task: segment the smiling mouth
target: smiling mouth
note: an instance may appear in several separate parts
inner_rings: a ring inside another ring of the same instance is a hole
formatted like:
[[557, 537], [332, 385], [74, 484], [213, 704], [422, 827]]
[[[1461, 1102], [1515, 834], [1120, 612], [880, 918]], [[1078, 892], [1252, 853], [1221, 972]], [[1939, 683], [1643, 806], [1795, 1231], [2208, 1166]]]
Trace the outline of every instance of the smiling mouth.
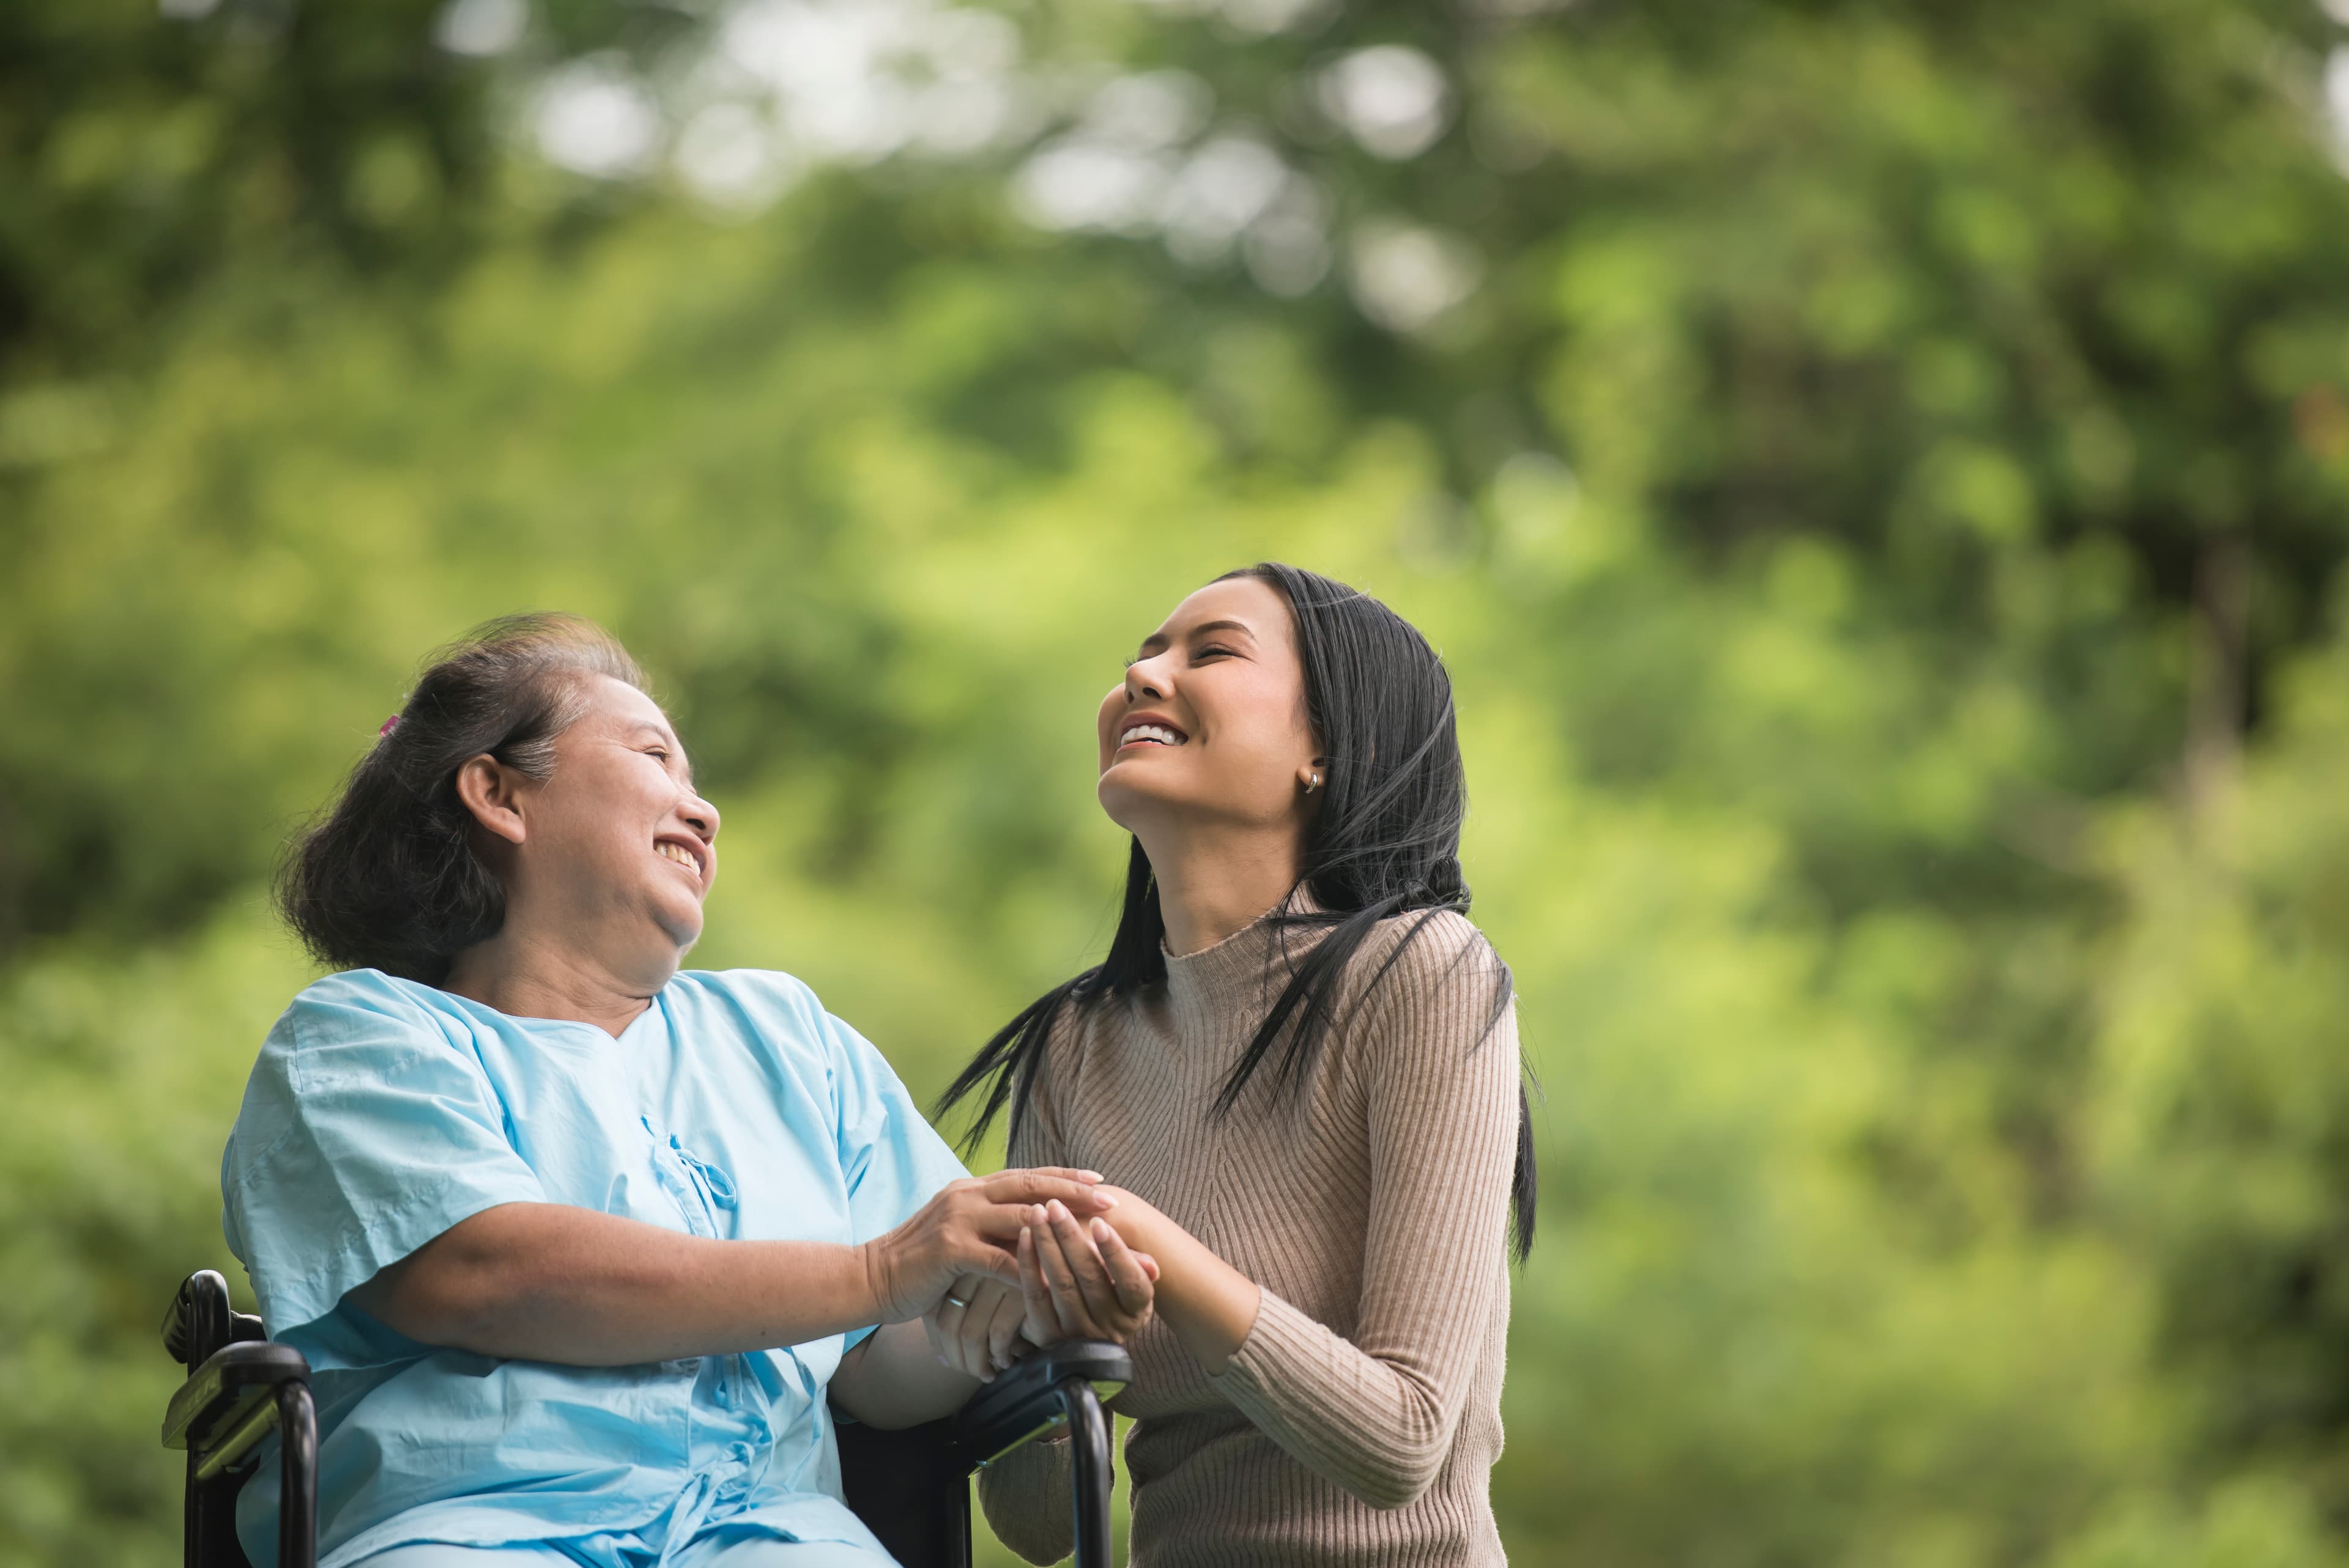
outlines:
[[1150, 744], [1174, 747], [1186, 743], [1187, 737], [1165, 726], [1149, 723], [1131, 727], [1121, 734], [1119, 744], [1120, 749], [1135, 744]]
[[657, 853], [662, 857], [688, 868], [698, 878], [701, 874], [701, 867], [698, 859], [688, 850], [677, 844], [664, 841], [656, 846]]

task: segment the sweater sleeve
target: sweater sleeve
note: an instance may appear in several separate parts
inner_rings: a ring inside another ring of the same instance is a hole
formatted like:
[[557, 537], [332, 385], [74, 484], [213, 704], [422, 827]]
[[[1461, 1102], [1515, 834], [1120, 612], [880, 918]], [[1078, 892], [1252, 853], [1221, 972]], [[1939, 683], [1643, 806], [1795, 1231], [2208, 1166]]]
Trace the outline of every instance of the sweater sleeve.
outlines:
[[[1072, 1472], [1068, 1440], [1063, 1437], [1033, 1439], [979, 1469], [978, 1490], [988, 1524], [999, 1540], [1029, 1563], [1051, 1565], [1071, 1555], [1074, 1547], [1071, 1501]], [[1012, 1168], [1068, 1164], [1066, 1140], [1061, 1137], [1050, 1102], [1050, 1071], [1039, 1073], [1028, 1114], [1022, 1116], [1007, 1150], [1007, 1165]]]
[[1419, 1498], [1439, 1476], [1451, 1448], [1497, 1291], [1506, 1289], [1506, 1231], [1519, 1101], [1519, 1050], [1513, 1006], [1485, 1033], [1503, 971], [1488, 945], [1464, 919], [1447, 914], [1430, 922], [1370, 994], [1361, 1034], [1349, 1043], [1365, 1074], [1371, 1189], [1362, 1293], [1352, 1341], [1267, 1291], [1249, 1334], [1216, 1384], [1228, 1400], [1299, 1461], [1375, 1508], [1399, 1508]]

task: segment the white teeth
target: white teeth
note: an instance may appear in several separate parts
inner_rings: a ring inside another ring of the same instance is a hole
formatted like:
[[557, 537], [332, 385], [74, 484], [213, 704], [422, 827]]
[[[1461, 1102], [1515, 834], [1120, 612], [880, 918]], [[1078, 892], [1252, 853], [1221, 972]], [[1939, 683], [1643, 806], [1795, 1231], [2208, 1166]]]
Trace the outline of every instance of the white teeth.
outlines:
[[1140, 724], [1124, 731], [1121, 738], [1121, 743], [1130, 743], [1139, 741], [1151, 741], [1168, 745], [1178, 745], [1184, 743], [1184, 738], [1171, 729], [1154, 724]]
[[700, 867], [688, 851], [675, 844], [664, 842], [657, 846], [657, 851], [664, 857], [698, 872]]

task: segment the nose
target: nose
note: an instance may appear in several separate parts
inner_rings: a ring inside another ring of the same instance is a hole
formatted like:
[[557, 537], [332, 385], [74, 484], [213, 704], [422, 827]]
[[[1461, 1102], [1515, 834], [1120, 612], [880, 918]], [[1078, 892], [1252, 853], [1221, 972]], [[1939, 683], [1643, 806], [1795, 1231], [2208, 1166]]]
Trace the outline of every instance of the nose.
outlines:
[[718, 809], [704, 798], [693, 794], [680, 808], [680, 816], [705, 843], [713, 842], [719, 832], [720, 818]]
[[1167, 694], [1168, 687], [1164, 670], [1159, 661], [1164, 655], [1150, 659], [1138, 659], [1127, 667], [1124, 682], [1125, 695], [1130, 705], [1144, 699], [1164, 700]]

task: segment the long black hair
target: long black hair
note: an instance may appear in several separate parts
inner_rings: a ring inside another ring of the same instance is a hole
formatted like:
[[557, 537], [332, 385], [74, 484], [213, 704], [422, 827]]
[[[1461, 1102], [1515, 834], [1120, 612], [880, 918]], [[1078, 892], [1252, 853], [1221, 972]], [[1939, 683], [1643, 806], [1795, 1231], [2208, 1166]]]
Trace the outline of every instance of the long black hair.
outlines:
[[[1319, 928], [1329, 934], [1299, 961], [1288, 984], [1225, 1079], [1212, 1114], [1227, 1115], [1256, 1072], [1279, 1049], [1275, 1079], [1299, 1086], [1323, 1046], [1339, 1008], [1338, 981], [1381, 920], [1416, 915], [1362, 992], [1373, 990], [1429, 921], [1447, 910], [1465, 915], [1471, 899], [1457, 857], [1467, 800], [1449, 678], [1438, 656], [1413, 627], [1375, 598], [1317, 573], [1265, 562], [1220, 578], [1256, 578], [1281, 593], [1289, 607], [1303, 673], [1308, 718], [1326, 764], [1327, 794], [1305, 836], [1303, 881], [1309, 906], [1291, 896], [1266, 918], [1279, 928]], [[1084, 1010], [1165, 983], [1164, 923], [1150, 864], [1138, 839], [1132, 844], [1122, 915], [1105, 961], [1042, 995], [993, 1035], [938, 1100], [941, 1115], [985, 1085], [986, 1093], [964, 1146], [971, 1150], [1008, 1105], [1017, 1134], [1054, 1023], [1065, 1007]], [[1534, 1240], [1538, 1184], [1527, 1098], [1522, 1085], [1511, 1203], [1514, 1254], [1524, 1262]], [[1489, 967], [1498, 979], [1484, 1033], [1487, 1036], [1507, 1011], [1514, 984], [1495, 953]]]
[[555, 742], [586, 707], [583, 677], [605, 676], [647, 691], [644, 672], [615, 638], [582, 617], [543, 613], [512, 616], [487, 623], [431, 657], [399, 713], [387, 722], [330, 811], [296, 837], [280, 870], [274, 888], [279, 909], [312, 954], [330, 969], [374, 968], [401, 978], [440, 985], [456, 954], [498, 932], [506, 910], [502, 885], [475, 847], [474, 819], [457, 794], [456, 776], [467, 760], [487, 753], [539, 784], [553, 776]]

